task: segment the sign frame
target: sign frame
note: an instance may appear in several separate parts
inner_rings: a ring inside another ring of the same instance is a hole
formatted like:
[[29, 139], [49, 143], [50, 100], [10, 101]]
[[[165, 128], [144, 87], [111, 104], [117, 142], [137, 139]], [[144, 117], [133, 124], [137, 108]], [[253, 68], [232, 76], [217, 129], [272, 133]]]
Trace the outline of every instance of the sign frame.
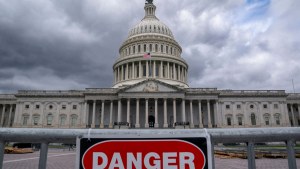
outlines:
[[[80, 169], [81, 164], [82, 160], [80, 155], [85, 153], [86, 152], [81, 152], [81, 140], [84, 139], [92, 140], [95, 139], [102, 139], [98, 143], [111, 140], [112, 141], [125, 141], [132, 140], [136, 141], [143, 140], [179, 140], [189, 142], [188, 140], [191, 139], [198, 139], [205, 138], [206, 140], [206, 165], [208, 169], [213, 169], [213, 157], [211, 140], [210, 136], [207, 132], [203, 133], [195, 132], [191, 132], [194, 130], [183, 130], [180, 132], [176, 131], [178, 130], [172, 131], [170, 129], [169, 133], [159, 132], [160, 129], [154, 130], [132, 130], [128, 131], [124, 130], [121, 133], [119, 129], [118, 132], [113, 132], [113, 131], [102, 134], [90, 135], [92, 129], [89, 129], [89, 132], [81, 137], [77, 137], [76, 142], [76, 162], [75, 167], [76, 169]], [[96, 143], [91, 146], [91, 147], [96, 144], [98, 144]], [[193, 144], [196, 146], [198, 145]]]

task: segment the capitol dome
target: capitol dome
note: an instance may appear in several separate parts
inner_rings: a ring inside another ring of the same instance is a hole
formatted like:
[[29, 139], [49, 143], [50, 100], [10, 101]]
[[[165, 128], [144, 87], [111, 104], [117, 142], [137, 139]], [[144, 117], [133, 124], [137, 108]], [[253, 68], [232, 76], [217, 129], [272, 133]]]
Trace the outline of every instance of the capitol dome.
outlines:
[[188, 88], [187, 80], [188, 66], [184, 59], [181, 58], [182, 49], [175, 39], [170, 28], [158, 19], [155, 14], [156, 6], [150, 1], [144, 6], [145, 14], [143, 19], [130, 30], [127, 38], [121, 46], [119, 50], [120, 55], [113, 66], [114, 74], [114, 88], [120, 88], [135, 84], [148, 79], [154, 79], [182, 88]]

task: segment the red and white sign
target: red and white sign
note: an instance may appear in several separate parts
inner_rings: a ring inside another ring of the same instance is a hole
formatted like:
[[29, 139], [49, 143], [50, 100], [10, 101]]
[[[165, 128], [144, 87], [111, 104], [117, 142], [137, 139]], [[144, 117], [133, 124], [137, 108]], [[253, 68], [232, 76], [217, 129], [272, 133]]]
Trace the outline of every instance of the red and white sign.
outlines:
[[88, 169], [203, 169], [205, 165], [206, 161], [205, 156], [201, 149], [195, 145], [186, 141], [180, 140], [112, 140], [110, 141], [104, 141], [96, 144], [89, 148], [84, 154], [82, 160], [82, 164], [83, 168]]

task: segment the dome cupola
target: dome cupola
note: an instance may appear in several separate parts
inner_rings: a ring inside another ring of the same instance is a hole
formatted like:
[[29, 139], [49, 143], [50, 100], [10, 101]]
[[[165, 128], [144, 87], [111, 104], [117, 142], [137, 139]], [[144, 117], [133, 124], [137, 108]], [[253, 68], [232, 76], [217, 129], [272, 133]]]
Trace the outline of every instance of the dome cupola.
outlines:
[[155, 79], [179, 87], [184, 88], [188, 87], [187, 80], [188, 66], [184, 59], [181, 58], [182, 49], [175, 39], [170, 28], [158, 19], [155, 14], [156, 10], [156, 6], [154, 5], [152, 0], [147, 0], [144, 7], [145, 13], [144, 18], [129, 31], [128, 37], [118, 50], [120, 55], [113, 66], [114, 74], [114, 88], [126, 87], [126, 86], [135, 84], [148, 79]]

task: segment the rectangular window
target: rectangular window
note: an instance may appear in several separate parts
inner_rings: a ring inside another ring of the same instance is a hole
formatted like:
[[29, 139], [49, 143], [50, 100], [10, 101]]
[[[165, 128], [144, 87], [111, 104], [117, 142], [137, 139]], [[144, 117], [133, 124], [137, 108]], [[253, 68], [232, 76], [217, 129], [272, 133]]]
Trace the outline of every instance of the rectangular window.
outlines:
[[24, 108], [29, 109], [30, 106], [28, 104], [24, 106], [26, 107]]
[[40, 105], [37, 105], [35, 106], [37, 110], [38, 109], [40, 108]]
[[274, 104], [274, 109], [278, 109], [278, 104]]
[[265, 123], [268, 127], [269, 123], [269, 119], [266, 119]]
[[226, 105], [226, 109], [230, 109], [230, 105]]
[[239, 126], [240, 126], [244, 125], [242, 123], [242, 117], [238, 117], [238, 122]]
[[73, 105], [73, 109], [77, 109], [77, 105]]
[[263, 107], [265, 109], [267, 109], [267, 104], [264, 104]]
[[241, 109], [241, 105], [237, 105], [237, 109]]
[[230, 126], [231, 126], [231, 118], [229, 117], [227, 117], [227, 125]]
[[65, 110], [66, 109], [66, 105], [62, 105], [62, 109]]

